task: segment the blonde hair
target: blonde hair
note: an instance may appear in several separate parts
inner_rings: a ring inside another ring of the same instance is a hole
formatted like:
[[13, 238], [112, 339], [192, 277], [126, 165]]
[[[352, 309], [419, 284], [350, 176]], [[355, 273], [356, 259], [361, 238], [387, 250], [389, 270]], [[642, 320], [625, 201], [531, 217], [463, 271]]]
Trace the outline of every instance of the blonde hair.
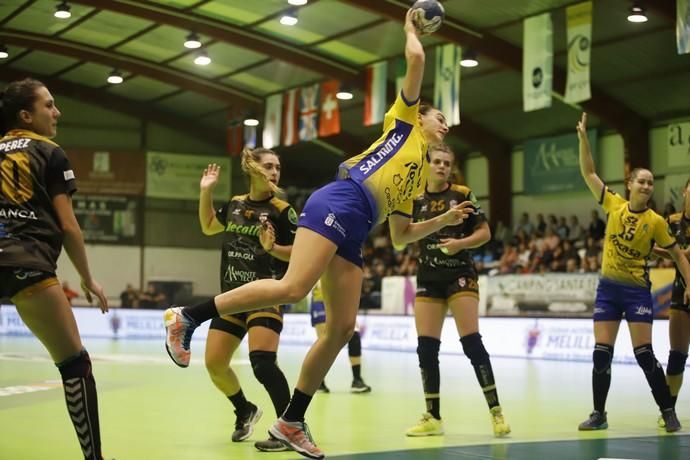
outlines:
[[268, 179], [260, 164], [261, 157], [266, 154], [274, 155], [279, 158], [279, 157], [273, 150], [262, 148], [251, 149], [249, 148], [243, 148], [241, 159], [241, 166], [244, 173], [250, 178], [254, 177], [264, 180], [274, 194], [283, 193], [282, 189]]

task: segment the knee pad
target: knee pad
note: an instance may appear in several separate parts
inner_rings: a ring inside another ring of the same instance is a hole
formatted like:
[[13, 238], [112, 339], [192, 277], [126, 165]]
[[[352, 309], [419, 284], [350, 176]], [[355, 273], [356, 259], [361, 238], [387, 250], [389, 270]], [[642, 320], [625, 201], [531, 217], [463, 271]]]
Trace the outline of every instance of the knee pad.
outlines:
[[604, 374], [610, 370], [613, 354], [614, 347], [607, 344], [597, 343], [593, 352], [593, 364], [594, 372], [598, 374]]
[[651, 374], [654, 370], [656, 366], [660, 366], [654, 355], [653, 350], [651, 344], [645, 344], [634, 348], [634, 353], [638, 364], [646, 374]]
[[276, 374], [276, 371], [280, 372], [276, 362], [276, 352], [258, 351], [253, 351], [249, 353], [250, 361], [255, 376], [258, 381], [263, 384], [267, 382], [271, 382]]
[[348, 343], [348, 355], [351, 357], [358, 357], [362, 355], [361, 348], [361, 338], [359, 333], [356, 329]]
[[419, 358], [419, 365], [421, 369], [438, 366], [439, 360], [438, 360], [440, 345], [440, 340], [431, 337], [421, 336], [418, 339], [417, 353]]
[[675, 350], [671, 350], [669, 354], [669, 358], [667, 368], [667, 375], [679, 375], [683, 373], [685, 368], [686, 362], [689, 355]]
[[460, 339], [465, 355], [470, 359], [472, 366], [477, 366], [486, 363], [489, 359], [489, 355], [484, 346], [480, 335], [478, 332], [462, 337]]
[[61, 362], [56, 364], [64, 381], [65, 380], [76, 378], [89, 378], [92, 374], [92, 367], [90, 357], [88, 353], [84, 348], [79, 353]]

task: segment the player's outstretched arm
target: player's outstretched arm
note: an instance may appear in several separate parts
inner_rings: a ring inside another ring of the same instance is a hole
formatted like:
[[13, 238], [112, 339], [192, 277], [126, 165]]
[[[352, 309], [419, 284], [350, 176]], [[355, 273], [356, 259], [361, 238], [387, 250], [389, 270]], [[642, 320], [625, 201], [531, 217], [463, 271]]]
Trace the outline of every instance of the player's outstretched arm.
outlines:
[[577, 131], [579, 142], [579, 160], [581, 173], [584, 180], [588, 187], [598, 201], [600, 199], [604, 184], [596, 172], [589, 142], [587, 135], [587, 114], [583, 112], [581, 119], [577, 125]]

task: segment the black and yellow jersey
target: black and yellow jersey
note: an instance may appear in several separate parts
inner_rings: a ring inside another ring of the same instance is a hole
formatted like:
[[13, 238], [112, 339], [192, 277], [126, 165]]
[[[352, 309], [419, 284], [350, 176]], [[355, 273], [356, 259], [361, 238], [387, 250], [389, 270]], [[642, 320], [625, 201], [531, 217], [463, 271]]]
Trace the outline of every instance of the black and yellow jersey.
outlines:
[[472, 276], [476, 274], [471, 251], [463, 250], [453, 255], [446, 255], [437, 247], [441, 239], [450, 238], [458, 239], [463, 238], [471, 234], [477, 226], [486, 221], [485, 215], [472, 191], [467, 186], [449, 184], [445, 191], [434, 193], [428, 191], [414, 199], [413, 218], [415, 222], [425, 221], [444, 213], [450, 208], [465, 201], [472, 201], [475, 211], [462, 224], [454, 226], [447, 226], [436, 232], [420, 240], [420, 252], [417, 277], [419, 281], [450, 281], [462, 276]]
[[[686, 217], [683, 212], [668, 215], [667, 222], [671, 232], [675, 237], [677, 242], [682, 250], [686, 250], [690, 244], [690, 218]], [[685, 280], [676, 266], [676, 273], [674, 283], [672, 298], [672, 304], [683, 305], [684, 301]]]
[[635, 212], [631, 211], [627, 200], [605, 186], [599, 202], [608, 215], [603, 251], [601, 277], [623, 284], [646, 287], [650, 285], [647, 262], [655, 243], [663, 248], [669, 248], [675, 245], [676, 241], [663, 217], [648, 208], [643, 211]]
[[63, 232], [53, 205], [53, 197], [60, 194], [73, 194], [76, 190], [75, 177], [65, 152], [54, 142], [33, 132], [24, 130], [11, 130], [0, 141], [0, 266], [32, 268], [49, 272], [55, 272], [56, 263], [62, 248]]
[[294, 209], [286, 202], [275, 197], [260, 201], [252, 201], [248, 195], [233, 196], [223, 207], [217, 210], [216, 217], [225, 228], [221, 260], [221, 287], [223, 292], [258, 279], [282, 277], [287, 269], [287, 262], [283, 262], [267, 253], [262, 247], [259, 240], [259, 231], [263, 222], [268, 221], [274, 226], [277, 245], [289, 245], [293, 243], [297, 222], [297, 215]]

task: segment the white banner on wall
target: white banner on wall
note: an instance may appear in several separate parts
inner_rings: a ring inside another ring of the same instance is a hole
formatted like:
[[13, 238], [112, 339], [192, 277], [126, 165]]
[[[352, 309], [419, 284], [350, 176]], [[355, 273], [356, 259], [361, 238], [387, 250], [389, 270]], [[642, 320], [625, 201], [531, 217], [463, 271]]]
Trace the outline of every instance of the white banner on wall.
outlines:
[[552, 99], [553, 47], [553, 26], [550, 12], [524, 19], [523, 40], [523, 110], [527, 112], [552, 106]]
[[211, 163], [215, 163], [221, 166], [221, 172], [219, 182], [215, 190], [218, 197], [227, 197], [230, 192], [230, 158], [226, 157], [194, 155], [186, 155], [155, 152], [147, 152], [146, 197], [191, 200], [198, 200], [199, 192], [199, 182], [205, 168]]
[[568, 58], [568, 68], [566, 88], [564, 98], [567, 103], [575, 103], [591, 99], [590, 80], [590, 65], [592, 22], [592, 2], [588, 1], [571, 6], [566, 9], [567, 23]]
[[667, 150], [668, 165], [670, 168], [677, 167], [687, 168], [690, 163], [690, 122], [670, 123], [668, 127]]

